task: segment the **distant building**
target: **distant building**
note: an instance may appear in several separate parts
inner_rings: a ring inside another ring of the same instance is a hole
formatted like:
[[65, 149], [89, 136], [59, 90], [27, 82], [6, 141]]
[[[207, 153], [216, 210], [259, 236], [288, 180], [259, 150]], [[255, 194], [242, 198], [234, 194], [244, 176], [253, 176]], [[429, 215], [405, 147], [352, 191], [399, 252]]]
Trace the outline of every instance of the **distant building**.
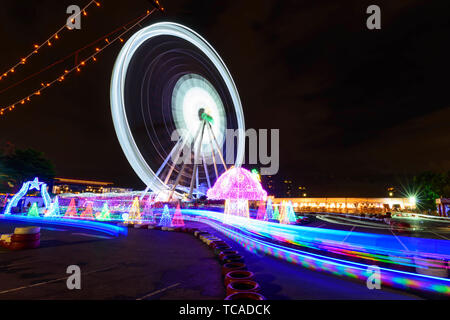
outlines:
[[293, 191], [293, 184], [292, 180], [284, 180], [283, 183], [283, 195], [286, 197], [290, 197], [294, 196]]
[[446, 217], [450, 217], [450, 198], [437, 198], [436, 201], [437, 209], [439, 216]]
[[262, 181], [265, 189], [269, 195], [275, 195], [275, 184], [274, 179], [272, 175], [266, 175], [268, 176], [263, 176]]
[[104, 193], [112, 187], [113, 183], [111, 182], [106, 182], [86, 180], [75, 179], [61, 178], [55, 178], [54, 181], [52, 190], [53, 194], [72, 193], [82, 193], [86, 192], [99, 193]]
[[416, 209], [416, 203], [410, 198], [310, 198], [303, 197], [299, 198], [273, 198], [272, 201], [275, 204], [279, 204], [283, 201], [292, 201], [295, 212], [323, 212], [346, 213], [373, 213], [380, 214], [395, 211], [412, 211]]

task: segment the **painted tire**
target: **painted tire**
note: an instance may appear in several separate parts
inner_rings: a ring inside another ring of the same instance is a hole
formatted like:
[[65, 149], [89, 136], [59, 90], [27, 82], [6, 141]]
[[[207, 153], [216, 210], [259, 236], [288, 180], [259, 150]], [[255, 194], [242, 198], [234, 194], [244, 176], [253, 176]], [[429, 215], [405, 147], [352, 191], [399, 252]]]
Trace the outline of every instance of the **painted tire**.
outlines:
[[229, 255], [237, 255], [238, 253], [238, 251], [234, 250], [230, 250], [226, 249], [228, 250], [224, 250], [219, 253], [219, 259], [222, 260], [224, 256]]
[[224, 264], [234, 262], [238, 262], [243, 263], [244, 261], [244, 257], [240, 255], [226, 255], [221, 259], [221, 263]]
[[40, 233], [36, 233], [34, 234], [13, 234], [11, 237], [11, 241], [14, 242], [28, 242], [33, 241], [40, 240]]
[[254, 280], [254, 273], [246, 270], [234, 270], [236, 271], [232, 271], [226, 274], [224, 280], [225, 287], [227, 287], [230, 282], [241, 280]]
[[214, 249], [215, 248], [218, 246], [228, 245], [227, 244], [225, 241], [221, 240], [214, 240], [216, 241], [212, 241], [209, 245], [210, 247]]
[[40, 233], [40, 227], [35, 227], [32, 226], [28, 227], [16, 227], [14, 231], [14, 234], [33, 234]]
[[260, 291], [260, 287], [258, 283], [254, 281], [250, 280], [235, 280], [237, 281], [230, 282], [227, 287], [226, 292], [227, 296], [235, 293], [244, 292], [258, 292]]
[[[231, 250], [231, 247], [227, 245], [221, 245], [223, 246], [218, 246], [214, 248], [214, 254], [218, 256], [219, 256], [221, 252], [228, 250]], [[234, 253], [229, 253], [232, 254]]]
[[13, 250], [17, 250], [30, 249], [36, 248], [40, 246], [40, 240], [35, 240], [37, 241], [19, 242], [11, 242], [9, 249]]
[[3, 234], [0, 236], [0, 240], [3, 241], [8, 240], [6, 239], [11, 239], [12, 234]]
[[198, 232], [197, 233], [195, 236], [199, 238], [202, 236], [206, 236], [206, 235], [210, 236], [212, 235], [208, 232], [202, 231]]
[[247, 266], [244, 263], [234, 262], [233, 263], [229, 263], [223, 264], [222, 269], [222, 276], [224, 276], [228, 273], [232, 271], [239, 270], [247, 270]]
[[265, 297], [258, 293], [254, 292], [238, 292], [240, 293], [235, 293], [227, 296], [224, 300], [266, 300]]

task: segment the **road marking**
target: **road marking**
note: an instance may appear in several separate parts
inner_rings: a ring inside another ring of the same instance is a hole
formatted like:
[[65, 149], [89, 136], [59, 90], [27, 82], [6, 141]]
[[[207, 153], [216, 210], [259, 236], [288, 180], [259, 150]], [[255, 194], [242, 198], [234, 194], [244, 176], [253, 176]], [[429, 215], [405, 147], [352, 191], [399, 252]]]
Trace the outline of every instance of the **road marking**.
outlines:
[[354, 230], [356, 226], [353, 226], [352, 228], [341, 242], [342, 243], [344, 243], [353, 231]]
[[397, 240], [403, 247], [406, 251], [410, 251], [409, 250], [406, 246], [399, 238], [392, 230], [390, 230], [391, 232]]
[[435, 235], [440, 237], [446, 240], [450, 240], [450, 239], [444, 236], [439, 234], [432, 231], [429, 231], [429, 232], [434, 234]]
[[140, 298], [136, 299], [137, 300], [142, 300], [149, 297], [165, 291], [177, 286], [181, 284], [179, 283], [175, 283], [177, 284], [174, 284], [165, 288], [155, 291], [144, 296]]
[[72, 233], [72, 235], [80, 235], [90, 237], [105, 239], [114, 239], [111, 237], [104, 236], [91, 234], [82, 233]]
[[[351, 219], [347, 219], [339, 217], [333, 217], [317, 216], [318, 219], [331, 223], [336, 224], [349, 226], [353, 226], [365, 228], [378, 229], [391, 229], [388, 227], [380, 224], [370, 223], [372, 222], [356, 221], [351, 221]], [[337, 218], [341, 219], [345, 221], [350, 221], [348, 222], [336, 221]]]
[[28, 264], [33, 263], [41, 262], [43, 260], [38, 260], [36, 261], [24, 261], [19, 263], [7, 265], [0, 265], [0, 268], [7, 268], [14, 267], [20, 265]]
[[[3, 294], [17, 291], [25, 289], [39, 286], [64, 280], [68, 278], [70, 275], [63, 277], [47, 281], [37, 283], [26, 286], [19, 287], [2, 291], [0, 291], [0, 294]], [[83, 276], [86, 275], [110, 269], [117, 265], [113, 265], [108, 267], [100, 269], [82, 273]]]

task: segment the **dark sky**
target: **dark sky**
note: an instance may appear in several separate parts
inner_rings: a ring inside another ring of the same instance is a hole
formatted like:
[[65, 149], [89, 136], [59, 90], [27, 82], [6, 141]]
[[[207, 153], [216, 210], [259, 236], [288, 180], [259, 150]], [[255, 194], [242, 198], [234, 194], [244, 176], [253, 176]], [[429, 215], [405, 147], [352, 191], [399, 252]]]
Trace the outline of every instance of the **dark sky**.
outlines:
[[[157, 13], [145, 22], [143, 26], [162, 20], [174, 21], [185, 24], [201, 34], [216, 48], [232, 73], [241, 97], [247, 128], [279, 128], [281, 140], [280, 169], [279, 178], [289, 177], [298, 185], [306, 185], [312, 195], [356, 195], [367, 196], [383, 194], [386, 187], [414, 173], [426, 170], [450, 170], [450, 128], [449, 75], [450, 3], [446, 1], [343, 1], [330, 0], [318, 1], [260, 0], [256, 1], [168, 0], [162, 2], [167, 10], [164, 15]], [[9, 141], [20, 147], [32, 147], [44, 152], [55, 164], [58, 176], [114, 181], [117, 185], [141, 188], [142, 184], [126, 160], [115, 135], [109, 106], [109, 85], [114, 60], [121, 47], [117, 44], [101, 53], [98, 63], [89, 65], [79, 74], [70, 77], [62, 84], [51, 88], [28, 104], [0, 119], [0, 142]], [[45, 0], [35, 1], [2, 0], [0, 15], [0, 69], [6, 69], [65, 22], [65, 10], [69, 4], [85, 5], [88, 1]], [[101, 9], [91, 8], [79, 31], [64, 32], [52, 49], [45, 49], [6, 81], [0, 81], [1, 90], [63, 57], [141, 14], [151, 7], [146, 0], [113, 1], [103, 0]], [[49, 80], [74, 63], [73, 59], [13, 89], [0, 93], [0, 105], [7, 105], [33, 90], [43, 80]], [[382, 9], [382, 30], [371, 31], [366, 28], [366, 7], [377, 3]]]

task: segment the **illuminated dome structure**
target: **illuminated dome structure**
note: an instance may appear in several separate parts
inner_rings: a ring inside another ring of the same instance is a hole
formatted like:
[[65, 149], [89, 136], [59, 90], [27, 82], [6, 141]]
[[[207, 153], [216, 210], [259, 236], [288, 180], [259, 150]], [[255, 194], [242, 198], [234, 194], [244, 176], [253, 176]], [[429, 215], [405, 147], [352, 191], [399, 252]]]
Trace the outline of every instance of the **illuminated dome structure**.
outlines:
[[240, 167], [233, 167], [221, 175], [212, 188], [208, 190], [207, 195], [210, 200], [225, 200], [224, 221], [226, 224], [229, 220], [230, 216], [239, 216], [249, 218], [249, 211], [248, 200], [265, 200], [267, 197], [267, 193], [262, 187], [260, 183], [250, 171]]
[[[167, 200], [185, 195], [190, 198], [205, 195], [207, 189], [211, 187], [228, 165], [240, 166], [243, 160], [245, 145], [245, 125], [240, 98], [233, 80], [227, 68], [221, 58], [209, 43], [199, 35], [187, 27], [175, 23], [163, 22], [151, 25], [137, 32], [127, 41], [119, 54], [114, 67], [111, 83], [111, 106], [113, 121], [117, 136], [126, 158], [136, 173], [148, 188]], [[226, 150], [225, 138], [227, 129], [237, 130], [237, 142], [231, 153]], [[225, 159], [231, 163], [225, 163], [224, 154], [234, 154], [234, 159]]]

